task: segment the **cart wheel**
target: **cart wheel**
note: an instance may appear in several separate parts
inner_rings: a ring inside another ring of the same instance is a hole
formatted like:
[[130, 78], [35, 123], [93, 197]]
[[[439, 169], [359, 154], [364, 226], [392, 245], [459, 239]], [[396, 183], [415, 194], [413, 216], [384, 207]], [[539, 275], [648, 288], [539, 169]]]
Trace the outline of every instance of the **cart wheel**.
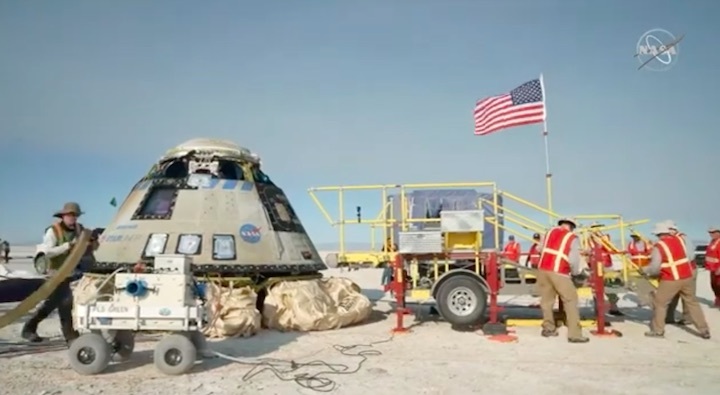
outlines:
[[114, 353], [113, 358], [115, 361], [122, 362], [127, 361], [131, 356], [134, 350], [135, 341], [133, 332], [126, 330], [119, 330], [115, 335], [113, 341], [113, 349]]
[[154, 362], [157, 368], [163, 373], [169, 375], [178, 375], [183, 374], [191, 370], [196, 361], [197, 353], [197, 349], [191, 340], [186, 336], [179, 334], [173, 334], [163, 338], [157, 345], [154, 350]]
[[473, 325], [479, 323], [483, 318], [487, 305], [487, 294], [480, 282], [468, 276], [463, 275], [459, 275], [447, 279], [440, 287], [437, 293], [437, 308], [442, 317], [452, 325]]
[[110, 346], [101, 335], [93, 333], [87, 333], [82, 335], [70, 343], [68, 352], [70, 365], [76, 372], [82, 375], [94, 375], [100, 373], [106, 369], [110, 362], [111, 356], [111, 350]]

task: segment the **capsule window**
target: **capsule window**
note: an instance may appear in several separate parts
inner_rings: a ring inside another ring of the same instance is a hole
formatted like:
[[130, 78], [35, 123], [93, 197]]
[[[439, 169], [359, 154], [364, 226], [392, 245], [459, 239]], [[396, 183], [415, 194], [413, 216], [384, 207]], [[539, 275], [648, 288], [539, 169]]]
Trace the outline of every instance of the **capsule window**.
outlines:
[[236, 259], [235, 239], [233, 235], [213, 235], [213, 260], [232, 260]]
[[154, 233], [149, 236], [144, 248], [143, 253], [143, 258], [148, 258], [157, 256], [164, 253], [167, 243], [168, 238], [168, 234], [160, 233]]
[[278, 213], [278, 217], [281, 221], [286, 222], [292, 222], [292, 219], [287, 209], [283, 203], [276, 202], [275, 205], [276, 212]]
[[153, 187], [146, 195], [143, 201], [133, 217], [133, 219], [169, 219], [171, 218], [178, 192], [176, 188], [164, 186], [159, 186], [157, 187]]
[[199, 255], [202, 250], [202, 235], [198, 234], [181, 234], [179, 237], [177, 246], [176, 253], [186, 255]]

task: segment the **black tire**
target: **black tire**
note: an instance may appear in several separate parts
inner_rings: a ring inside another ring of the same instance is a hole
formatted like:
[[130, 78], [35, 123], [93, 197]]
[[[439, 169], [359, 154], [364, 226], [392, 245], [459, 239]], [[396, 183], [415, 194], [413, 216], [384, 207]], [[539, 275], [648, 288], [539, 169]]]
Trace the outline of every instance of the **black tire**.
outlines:
[[436, 295], [436, 299], [437, 309], [441, 316], [452, 325], [472, 325], [479, 324], [483, 319], [487, 306], [487, 293], [479, 281], [469, 276], [461, 275], [457, 275], [446, 280], [440, 287]]
[[113, 342], [113, 352], [114, 350], [113, 360], [120, 362], [128, 361], [132, 355], [134, 350], [135, 340], [135, 335], [132, 331], [126, 330], [119, 330], [115, 335]]
[[111, 348], [102, 335], [95, 333], [86, 333], [71, 342], [68, 350], [69, 362], [73, 370], [79, 374], [84, 375], [93, 375], [98, 374], [105, 370], [110, 363], [111, 355]]
[[180, 375], [189, 372], [193, 367], [197, 358], [197, 349], [193, 343], [188, 337], [181, 334], [172, 334], [163, 338], [156, 346], [154, 350], [154, 361], [155, 365], [160, 372], [169, 375]]

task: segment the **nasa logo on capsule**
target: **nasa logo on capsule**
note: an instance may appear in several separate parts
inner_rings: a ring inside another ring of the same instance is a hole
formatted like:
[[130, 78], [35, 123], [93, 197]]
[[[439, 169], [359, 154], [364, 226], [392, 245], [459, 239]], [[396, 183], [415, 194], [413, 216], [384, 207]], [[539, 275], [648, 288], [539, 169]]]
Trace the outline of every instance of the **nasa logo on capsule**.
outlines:
[[636, 52], [635, 56], [638, 60], [640, 64], [639, 69], [655, 71], [668, 71], [677, 61], [679, 53], [679, 42], [684, 37], [676, 38], [673, 34], [666, 30], [658, 28], [648, 30], [648, 31], [641, 35], [636, 45]]
[[261, 239], [260, 228], [252, 224], [243, 224], [239, 230], [240, 238], [244, 241], [248, 243], [253, 244], [258, 243]]

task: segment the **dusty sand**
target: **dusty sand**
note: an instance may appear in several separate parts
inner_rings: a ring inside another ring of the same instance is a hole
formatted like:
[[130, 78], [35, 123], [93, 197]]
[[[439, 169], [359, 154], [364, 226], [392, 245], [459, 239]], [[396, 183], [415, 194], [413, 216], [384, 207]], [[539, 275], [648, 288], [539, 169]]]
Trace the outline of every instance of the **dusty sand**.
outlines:
[[[631, 295], [621, 302], [629, 316], [627, 321], [612, 324], [625, 335], [620, 338], [592, 338], [589, 344], [568, 344], [563, 336], [551, 339], [540, 338], [538, 328], [516, 328], [518, 341], [514, 343], [498, 343], [489, 340], [480, 333], [453, 331], [447, 323], [428, 320], [414, 323], [410, 333], [395, 336], [392, 341], [372, 347], [383, 355], [370, 356], [355, 374], [324, 375], [337, 383], [334, 393], [359, 394], [370, 392], [377, 394], [417, 393], [424, 394], [556, 394], [560, 392], [593, 394], [715, 394], [720, 383], [720, 363], [715, 353], [719, 350], [720, 336], [708, 341], [699, 339], [682, 328], [668, 326], [665, 339], [650, 339], [643, 337], [649, 312], [635, 308]], [[153, 339], [147, 339], [138, 344], [136, 354], [130, 362], [112, 365], [107, 373], [93, 377], [82, 377], [70, 370], [63, 347], [50, 348], [30, 354], [0, 354], [0, 394], [201, 394], [313, 394], [290, 379], [297, 373], [315, 374], [328, 368], [309, 367], [287, 375], [288, 381], [282, 381], [267, 370], [246, 381], [242, 379], [253, 367], [215, 359], [200, 361], [191, 375], [169, 378], [157, 372], [152, 364]], [[211, 346], [221, 352], [244, 358], [275, 358], [305, 362], [320, 359], [332, 364], [344, 364], [355, 370], [360, 358], [342, 355], [332, 346], [368, 343], [389, 339], [395, 316], [385, 314], [392, 309], [389, 298], [380, 291], [380, 271], [371, 269], [343, 273], [334, 268], [325, 275], [349, 277], [360, 284], [370, 298], [377, 301], [372, 323], [331, 332], [307, 333], [281, 333], [266, 331], [254, 337], [213, 342]], [[703, 272], [699, 280], [699, 291], [704, 310], [712, 328], [720, 328], [720, 311], [708, 307], [710, 296], [707, 273]], [[20, 322], [0, 330], [2, 341], [19, 341]], [[41, 324], [40, 333], [46, 336], [59, 336], [57, 318]], [[17, 259], [10, 268], [30, 270], [28, 261]], [[525, 304], [532, 302], [532, 298], [516, 298], [507, 302]], [[368, 348], [359, 348], [348, 352], [354, 353]]]

